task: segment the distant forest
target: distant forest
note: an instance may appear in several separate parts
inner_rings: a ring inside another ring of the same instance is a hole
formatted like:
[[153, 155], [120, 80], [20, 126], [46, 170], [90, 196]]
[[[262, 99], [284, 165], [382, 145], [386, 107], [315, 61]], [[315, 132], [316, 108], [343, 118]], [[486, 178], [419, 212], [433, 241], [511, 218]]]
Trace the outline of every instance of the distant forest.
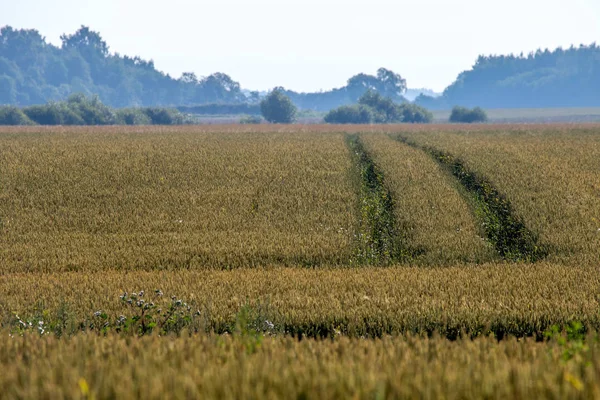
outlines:
[[[83, 26], [75, 33], [61, 36], [62, 44], [58, 47], [46, 42], [45, 38], [36, 30], [17, 30], [7, 26], [0, 29], [0, 104], [24, 106], [64, 100], [74, 93], [97, 95], [103, 103], [115, 107], [154, 106], [197, 106], [209, 104], [232, 105], [256, 105], [260, 100], [260, 93], [243, 91], [240, 84], [224, 73], [215, 73], [206, 77], [197, 77], [193, 72], [187, 72], [177, 79], [157, 70], [152, 61], [111, 52], [99, 33]], [[490, 108], [574, 106], [600, 106], [600, 48], [595, 45], [567, 49], [547, 50], [519, 56], [480, 56], [472, 69], [464, 72], [438, 98], [422, 95], [414, 99], [417, 104], [433, 109], [448, 109], [455, 105]], [[351, 77], [345, 87], [316, 93], [300, 93], [280, 88], [301, 109], [323, 111], [354, 103], [369, 89], [400, 103], [407, 101], [403, 96], [407, 88], [406, 81], [397, 73], [381, 67], [376, 75], [360, 74]]]
[[568, 49], [538, 50], [527, 55], [489, 56], [480, 56], [471, 70], [462, 72], [453, 84], [447, 87], [441, 97], [418, 96], [414, 101], [420, 105], [433, 109], [448, 109], [455, 105], [471, 107], [478, 106], [486, 108], [586, 107], [600, 106], [600, 47], [594, 44], [588, 46], [571, 47]]

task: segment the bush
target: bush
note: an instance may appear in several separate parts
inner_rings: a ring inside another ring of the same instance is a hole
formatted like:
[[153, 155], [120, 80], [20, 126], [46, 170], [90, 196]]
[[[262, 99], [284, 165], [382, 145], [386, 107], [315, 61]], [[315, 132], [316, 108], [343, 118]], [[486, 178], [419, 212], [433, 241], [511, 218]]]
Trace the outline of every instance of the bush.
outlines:
[[324, 120], [326, 123], [339, 124], [370, 124], [373, 120], [373, 113], [370, 107], [360, 104], [359, 105], [347, 106], [342, 106], [329, 112], [329, 113], [325, 115]]
[[418, 105], [414, 104], [407, 103], [399, 106], [402, 117], [402, 122], [409, 123], [431, 123], [433, 120], [433, 114], [426, 109]]
[[476, 107], [472, 109], [469, 109], [465, 107], [455, 106], [452, 110], [449, 121], [455, 123], [462, 123], [487, 122], [487, 115], [484, 110], [479, 107]]
[[12, 106], [2, 106], [0, 109], [0, 125], [36, 125], [33, 121], [24, 114], [22, 110], [16, 107]]
[[22, 110], [24, 114], [37, 124], [44, 125], [62, 125], [64, 119], [60, 108], [54, 104], [48, 104], [46, 105], [38, 105], [27, 107]]
[[398, 104], [394, 103], [391, 98], [385, 98], [376, 92], [368, 91], [359, 98], [359, 104], [352, 106], [343, 106], [330, 111], [324, 118], [326, 123], [353, 123], [357, 124], [374, 123], [397, 123], [401, 122], [412, 123], [430, 123], [433, 119], [433, 115], [426, 109], [417, 105], [408, 103]]
[[373, 114], [373, 122], [378, 123], [393, 123], [402, 122], [402, 114], [397, 104], [390, 98], [384, 98], [378, 93], [369, 90], [360, 97], [358, 101], [359, 105], [370, 107]]
[[296, 116], [297, 110], [296, 106], [292, 102], [283, 92], [281, 89], [276, 88], [260, 103], [261, 113], [266, 120], [272, 123], [289, 123], [293, 122]]
[[175, 109], [159, 108], [144, 108], [140, 110], [151, 120], [152, 125], [180, 125], [186, 123], [185, 116]]
[[116, 111], [116, 123], [122, 125], [151, 125], [152, 121], [150, 117], [141, 109], [137, 108], [130, 108], [126, 109], [120, 109]]
[[110, 125], [115, 124], [116, 118], [112, 109], [101, 102], [97, 96], [87, 97], [83, 94], [72, 94], [67, 101], [66, 106], [78, 115], [79, 115], [86, 125]]

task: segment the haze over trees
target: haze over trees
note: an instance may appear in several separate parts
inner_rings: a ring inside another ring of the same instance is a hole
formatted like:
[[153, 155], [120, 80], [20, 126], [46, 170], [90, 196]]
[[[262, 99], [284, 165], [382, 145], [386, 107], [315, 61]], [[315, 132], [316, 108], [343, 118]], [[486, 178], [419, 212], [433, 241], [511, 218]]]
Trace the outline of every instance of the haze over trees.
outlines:
[[583, 45], [566, 49], [559, 48], [553, 51], [547, 50], [538, 50], [527, 55], [509, 55], [479, 56], [473, 68], [460, 74], [454, 83], [447, 87], [441, 97], [419, 96], [414, 102], [428, 108], [447, 109], [454, 105], [458, 105], [470, 107], [479, 106], [486, 108], [566, 107], [600, 106], [600, 96], [597, 91], [600, 86], [600, 47], [594, 44], [587, 46]]
[[99, 34], [83, 26], [74, 34], [61, 36], [62, 44], [60, 48], [50, 44], [35, 30], [16, 30], [8, 26], [0, 29], [0, 104], [29, 105], [63, 100], [73, 93], [96, 94], [103, 103], [116, 107], [171, 105], [187, 105], [211, 103], [237, 103], [246, 101], [239, 84], [223, 73], [216, 73], [200, 79], [193, 73], [184, 73], [178, 80], [157, 70], [152, 61], [110, 53], [109, 47]]
[[[187, 107], [211, 104], [228, 105], [258, 105], [261, 99], [260, 93], [241, 90], [241, 85], [226, 74], [218, 72], [202, 78], [191, 72], [185, 72], [178, 79], [156, 69], [152, 60], [112, 53], [100, 34], [84, 26], [72, 34], [62, 35], [60, 47], [48, 43], [38, 31], [33, 29], [17, 29], [7, 26], [0, 29], [0, 104], [23, 106], [65, 100], [72, 94], [97, 95], [104, 104], [114, 107], [167, 106]], [[563, 49], [538, 51], [525, 55], [480, 56], [471, 70], [462, 72], [440, 97], [434, 97], [427, 91], [415, 99], [416, 104], [433, 109], [449, 109], [455, 105], [471, 107], [498, 108], [533, 107], [600, 106], [597, 90], [600, 85], [600, 47], [593, 45]], [[301, 93], [281, 88], [282, 92], [300, 109], [327, 111], [343, 105], [354, 105], [364, 93], [370, 90], [399, 103], [404, 103], [408, 84], [403, 77], [388, 69], [380, 68], [375, 75], [361, 73], [351, 77], [343, 87], [315, 93]]]

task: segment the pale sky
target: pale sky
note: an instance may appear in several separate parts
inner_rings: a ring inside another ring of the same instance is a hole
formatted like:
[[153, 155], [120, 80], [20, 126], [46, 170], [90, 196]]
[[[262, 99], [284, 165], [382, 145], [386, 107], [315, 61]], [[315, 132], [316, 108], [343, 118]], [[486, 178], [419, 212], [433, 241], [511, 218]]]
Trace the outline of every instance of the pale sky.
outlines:
[[223, 0], [219, 1], [151, 0], [0, 0], [0, 26], [37, 29], [51, 43], [60, 44], [59, 36], [63, 33], [73, 33], [83, 24], [100, 33], [113, 52], [154, 60], [156, 67], [177, 78], [187, 70], [203, 77], [215, 72], [225, 72], [247, 89], [264, 90], [277, 86], [299, 91], [318, 91], [343, 86], [348, 78], [360, 72], [373, 74], [381, 66], [403, 75], [411, 88], [427, 87], [441, 92], [462, 71], [471, 67], [479, 54], [502, 54], [527, 52], [540, 48], [568, 47], [573, 44], [600, 42], [600, 0], [417, 0], [395, 1], [373, 0], [365, 1], [343, 0]]

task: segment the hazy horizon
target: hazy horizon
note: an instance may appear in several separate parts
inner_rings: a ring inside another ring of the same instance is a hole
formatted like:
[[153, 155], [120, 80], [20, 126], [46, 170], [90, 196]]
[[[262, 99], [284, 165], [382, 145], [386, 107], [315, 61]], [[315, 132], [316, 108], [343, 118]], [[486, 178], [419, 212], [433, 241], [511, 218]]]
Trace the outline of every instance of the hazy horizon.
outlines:
[[568, 4], [558, 0], [508, 0], [499, 5], [484, 5], [475, 0], [458, 0], [452, 4], [439, 0], [429, 0], [400, 5], [385, 1], [375, 0], [367, 7], [356, 1], [325, 0], [305, 2], [264, 0], [249, 4], [240, 0], [195, 2], [182, 0], [173, 0], [167, 3], [156, 0], [120, 2], [116, 0], [94, 1], [58, 0], [50, 3], [40, 0], [0, 3], [0, 25], [38, 30], [51, 44], [60, 45], [60, 34], [74, 32], [83, 24], [100, 33], [112, 52], [154, 60], [156, 68], [177, 78], [187, 70], [203, 77], [217, 71], [228, 74], [246, 89], [267, 90], [277, 85], [301, 92], [311, 92], [344, 86], [348, 78], [358, 73], [375, 73], [378, 67], [390, 68], [407, 79], [409, 88], [427, 88], [440, 92], [455, 80], [459, 73], [470, 68], [480, 54], [508, 54], [594, 43], [600, 38], [600, 4], [592, 0], [573, 0]]

